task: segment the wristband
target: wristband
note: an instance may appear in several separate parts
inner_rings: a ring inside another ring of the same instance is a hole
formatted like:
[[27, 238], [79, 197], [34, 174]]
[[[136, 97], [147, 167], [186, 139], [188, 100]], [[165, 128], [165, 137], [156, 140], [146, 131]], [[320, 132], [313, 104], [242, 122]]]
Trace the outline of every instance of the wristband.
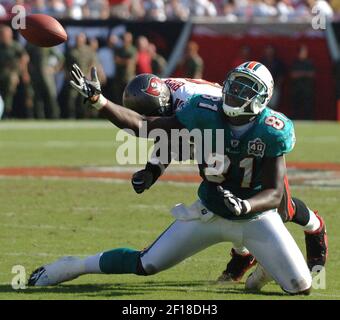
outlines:
[[102, 94], [100, 94], [98, 99], [97, 102], [93, 103], [92, 105], [95, 109], [99, 110], [103, 107], [107, 105], [108, 101]]

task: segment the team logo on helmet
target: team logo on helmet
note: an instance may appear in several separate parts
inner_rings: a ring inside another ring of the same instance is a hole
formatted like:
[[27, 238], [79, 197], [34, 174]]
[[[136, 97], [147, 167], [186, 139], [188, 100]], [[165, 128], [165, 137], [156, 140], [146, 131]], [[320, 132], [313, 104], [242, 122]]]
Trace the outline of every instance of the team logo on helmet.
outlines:
[[259, 67], [261, 67], [262, 64], [258, 62], [254, 61], [250, 61], [252, 62], [247, 62], [242, 65], [242, 67], [246, 68], [250, 70], [256, 71]]
[[142, 90], [147, 94], [148, 94], [152, 96], [159, 97], [161, 94], [162, 82], [159, 78], [153, 77], [149, 79], [148, 87], [145, 89]]

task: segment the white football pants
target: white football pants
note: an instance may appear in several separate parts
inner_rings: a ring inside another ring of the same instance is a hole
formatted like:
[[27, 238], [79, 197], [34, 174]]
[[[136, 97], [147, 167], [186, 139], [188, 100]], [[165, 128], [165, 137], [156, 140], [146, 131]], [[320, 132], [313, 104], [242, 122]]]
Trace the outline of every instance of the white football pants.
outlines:
[[[188, 217], [177, 220], [162, 233], [155, 242], [141, 253], [141, 260], [143, 267], [147, 274], [153, 274], [169, 268], [200, 251], [214, 244], [221, 242], [231, 242], [236, 246], [246, 246], [256, 259], [280, 286], [284, 290], [290, 293], [296, 293], [306, 290], [311, 287], [312, 279], [308, 268], [300, 250], [292, 237], [284, 225], [278, 213], [274, 209], [263, 213], [253, 220], [232, 221], [213, 214], [205, 208], [198, 200], [189, 208], [191, 212]], [[202, 216], [202, 207], [204, 211]]]

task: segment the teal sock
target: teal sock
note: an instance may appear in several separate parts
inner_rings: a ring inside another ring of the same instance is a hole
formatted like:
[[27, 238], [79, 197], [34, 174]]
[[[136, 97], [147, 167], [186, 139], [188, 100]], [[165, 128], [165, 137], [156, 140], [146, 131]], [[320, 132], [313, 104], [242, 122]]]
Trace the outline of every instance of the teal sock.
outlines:
[[126, 248], [120, 248], [104, 252], [101, 256], [99, 262], [100, 269], [103, 273], [108, 274], [136, 274], [137, 270], [138, 261], [139, 261], [140, 252], [138, 251]]

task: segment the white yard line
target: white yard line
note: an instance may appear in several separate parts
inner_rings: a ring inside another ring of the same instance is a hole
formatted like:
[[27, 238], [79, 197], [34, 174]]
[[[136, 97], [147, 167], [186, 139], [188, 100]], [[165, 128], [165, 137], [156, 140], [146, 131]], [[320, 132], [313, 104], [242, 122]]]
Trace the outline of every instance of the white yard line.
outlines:
[[8, 121], [0, 121], [0, 130], [41, 130], [60, 129], [64, 130], [65, 129], [94, 129], [92, 128], [101, 129], [110, 129], [115, 128], [107, 121], [94, 120], [96, 121], [14, 121], [16, 122]]
[[113, 140], [101, 141], [91, 141], [69, 140], [52, 140], [47, 142], [39, 141], [0, 141], [0, 147], [7, 148], [12, 148], [10, 147], [23, 149], [40, 148], [82, 148], [86, 147], [87, 148], [91, 147], [92, 148], [105, 148], [118, 146], [120, 143]]

